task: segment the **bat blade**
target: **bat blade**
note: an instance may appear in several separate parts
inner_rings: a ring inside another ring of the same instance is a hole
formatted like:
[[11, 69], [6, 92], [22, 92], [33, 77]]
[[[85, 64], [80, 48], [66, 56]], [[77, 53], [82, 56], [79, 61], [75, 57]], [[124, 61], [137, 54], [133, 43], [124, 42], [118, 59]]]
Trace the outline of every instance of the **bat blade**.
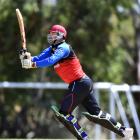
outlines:
[[25, 51], [26, 49], [26, 40], [25, 31], [24, 24], [23, 17], [19, 9], [17, 7], [16, 12], [17, 17], [20, 30], [21, 37], [22, 43], [22, 47]]

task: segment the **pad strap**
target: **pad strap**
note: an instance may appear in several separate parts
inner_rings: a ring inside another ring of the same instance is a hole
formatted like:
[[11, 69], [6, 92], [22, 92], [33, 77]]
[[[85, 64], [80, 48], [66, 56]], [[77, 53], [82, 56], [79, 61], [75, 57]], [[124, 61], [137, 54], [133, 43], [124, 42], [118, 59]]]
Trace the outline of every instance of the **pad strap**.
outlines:
[[76, 128], [78, 132], [82, 137], [83, 138], [87, 137], [87, 135], [84, 131], [80, 126], [78, 123], [76, 118], [72, 115], [69, 114], [65, 116], [66, 119], [72, 123], [75, 128]]
[[112, 118], [110, 114], [109, 113], [105, 113], [102, 111], [100, 111], [98, 115], [99, 118], [104, 118], [111, 122], [112, 124], [112, 126], [113, 124], [115, 128], [119, 130], [120, 129], [122, 125], [118, 122], [115, 122], [115, 124], [112, 120]]
[[122, 126], [118, 121], [115, 127], [119, 130]]

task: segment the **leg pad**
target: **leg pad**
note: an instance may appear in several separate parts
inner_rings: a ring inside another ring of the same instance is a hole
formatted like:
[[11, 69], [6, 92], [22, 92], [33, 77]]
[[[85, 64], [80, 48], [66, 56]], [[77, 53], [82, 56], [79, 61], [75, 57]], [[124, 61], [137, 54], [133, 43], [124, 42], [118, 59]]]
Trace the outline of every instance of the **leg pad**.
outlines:
[[63, 114], [59, 113], [59, 112], [56, 106], [53, 106], [51, 107], [54, 112], [56, 117], [69, 131], [79, 140], [88, 140], [87, 134], [86, 134], [78, 124], [76, 119], [71, 115], [64, 116]]
[[120, 122], [119, 124], [118, 122], [116, 126], [114, 126], [114, 124], [107, 118], [101, 118], [98, 116], [89, 114], [88, 112], [83, 112], [82, 114], [88, 118], [89, 120], [102, 126], [108, 129], [121, 136], [122, 137], [124, 137], [123, 131], [120, 129], [119, 129], [121, 126]]

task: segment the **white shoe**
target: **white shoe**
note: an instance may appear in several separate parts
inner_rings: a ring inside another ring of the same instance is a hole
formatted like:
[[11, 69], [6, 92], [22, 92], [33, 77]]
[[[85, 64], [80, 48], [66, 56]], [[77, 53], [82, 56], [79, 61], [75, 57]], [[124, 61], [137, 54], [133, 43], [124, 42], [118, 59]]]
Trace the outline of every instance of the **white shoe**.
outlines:
[[125, 137], [121, 139], [123, 140], [133, 140], [133, 130], [134, 132], [133, 128], [125, 128], [124, 132], [123, 132], [125, 136]]

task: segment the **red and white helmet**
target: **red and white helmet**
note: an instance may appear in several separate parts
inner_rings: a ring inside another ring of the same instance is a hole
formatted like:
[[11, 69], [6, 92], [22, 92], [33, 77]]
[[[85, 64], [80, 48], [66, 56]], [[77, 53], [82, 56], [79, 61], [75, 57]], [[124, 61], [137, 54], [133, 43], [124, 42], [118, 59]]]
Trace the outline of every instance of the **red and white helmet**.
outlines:
[[59, 25], [53, 25], [49, 31], [48, 37], [47, 37], [49, 45], [50, 44], [57, 44], [65, 40], [66, 36], [67, 36], [67, 32], [65, 28], [63, 26]]

